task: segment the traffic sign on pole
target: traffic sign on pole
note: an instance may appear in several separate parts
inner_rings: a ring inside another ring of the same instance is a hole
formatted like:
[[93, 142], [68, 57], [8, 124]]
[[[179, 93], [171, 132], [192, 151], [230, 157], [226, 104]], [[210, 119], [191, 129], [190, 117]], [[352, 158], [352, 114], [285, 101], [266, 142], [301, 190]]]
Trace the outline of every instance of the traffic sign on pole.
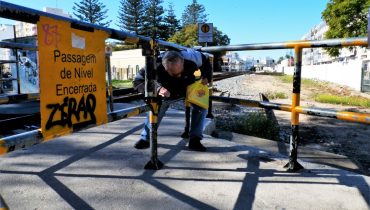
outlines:
[[208, 43], [213, 42], [213, 23], [198, 23], [198, 42], [204, 42]]

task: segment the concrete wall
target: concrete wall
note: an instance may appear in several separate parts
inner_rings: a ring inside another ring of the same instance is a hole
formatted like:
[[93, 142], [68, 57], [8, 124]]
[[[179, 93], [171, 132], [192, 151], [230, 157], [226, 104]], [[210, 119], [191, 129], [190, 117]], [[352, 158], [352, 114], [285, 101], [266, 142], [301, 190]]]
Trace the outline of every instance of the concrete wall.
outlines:
[[145, 65], [145, 58], [142, 54], [142, 50], [140, 49], [136, 49], [132, 50], [118, 51], [112, 53], [111, 60], [112, 78], [115, 79], [127, 79], [127, 70], [131, 75], [131, 71], [134, 75], [132, 76], [135, 76], [137, 68], [142, 69]]
[[[348, 86], [354, 89], [359, 91], [361, 90], [362, 64], [361, 60], [354, 60], [346, 62], [348, 63], [342, 62], [338, 62], [329, 64], [315, 65], [302, 66], [302, 78], [316, 79], [335, 83]], [[280, 66], [276, 69], [280, 72], [283, 72], [289, 75], [293, 75], [294, 71], [294, 67]]]

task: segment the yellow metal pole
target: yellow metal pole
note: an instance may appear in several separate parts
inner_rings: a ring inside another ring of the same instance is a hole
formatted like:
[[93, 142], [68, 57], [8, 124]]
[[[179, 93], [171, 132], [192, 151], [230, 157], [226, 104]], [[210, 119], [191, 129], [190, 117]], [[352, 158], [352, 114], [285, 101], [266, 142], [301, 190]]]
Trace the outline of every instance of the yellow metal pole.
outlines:
[[302, 52], [302, 48], [298, 46], [295, 46], [295, 58], [294, 56], [295, 62], [295, 66], [293, 80], [292, 102], [291, 111], [291, 131], [292, 133], [290, 137], [290, 152], [289, 161], [287, 165], [288, 171], [297, 171], [304, 168], [302, 165], [298, 163], [297, 158], [298, 149], [299, 133], [299, 114], [296, 110], [295, 108], [299, 106], [300, 106], [300, 94], [301, 82]]
[[159, 104], [160, 100], [157, 94], [155, 86], [155, 80], [156, 76], [155, 67], [155, 61], [158, 54], [155, 40], [152, 40], [148, 43], [143, 43], [143, 54], [146, 60], [145, 77], [145, 99], [151, 110], [149, 114], [150, 130], [151, 154], [151, 158], [144, 168], [146, 169], [157, 170], [161, 169], [163, 167], [163, 163], [158, 159], [157, 150], [157, 136], [158, 120]]

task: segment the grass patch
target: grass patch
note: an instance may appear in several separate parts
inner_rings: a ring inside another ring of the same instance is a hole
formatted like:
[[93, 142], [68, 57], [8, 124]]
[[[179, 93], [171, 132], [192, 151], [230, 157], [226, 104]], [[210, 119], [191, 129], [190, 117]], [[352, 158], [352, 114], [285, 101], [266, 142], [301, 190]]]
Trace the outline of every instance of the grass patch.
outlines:
[[132, 80], [112, 80], [112, 84], [113, 88], [132, 88], [133, 86], [132, 82], [134, 81]]
[[[301, 85], [310, 86], [322, 86], [326, 83], [318, 80], [302, 78], [301, 81]], [[287, 83], [293, 83], [293, 76], [291, 75], [283, 75], [278, 77], [282, 82]]]
[[[317, 102], [330, 104], [334, 104], [351, 106], [355, 106], [367, 108], [370, 108], [370, 99], [364, 97], [356, 96], [350, 96], [349, 91], [344, 90], [337, 88], [332, 88], [329, 82], [321, 81], [319, 80], [302, 78], [301, 84], [303, 85], [302, 89], [309, 88], [317, 92], [310, 96], [311, 99]], [[283, 82], [292, 84], [293, 80], [293, 76], [289, 75], [283, 75], [277, 77]]]
[[264, 113], [256, 112], [252, 112], [254, 113], [250, 113], [242, 115], [236, 115], [232, 116], [228, 115], [224, 115], [216, 117], [216, 127], [222, 130], [224, 130], [242, 134], [254, 136], [267, 139], [275, 140], [279, 140], [279, 127], [272, 120], [268, 119]]
[[289, 97], [283, 92], [271, 92], [269, 91], [263, 94], [270, 100], [277, 99], [286, 99]]
[[368, 108], [370, 108], [370, 99], [358, 96], [340, 96], [328, 94], [317, 94], [314, 99], [315, 99], [315, 101], [323, 103], [336, 104], [354, 106], [358, 106]]
[[292, 83], [293, 81], [293, 77], [290, 75], [283, 75], [278, 77], [282, 82], [287, 83]]

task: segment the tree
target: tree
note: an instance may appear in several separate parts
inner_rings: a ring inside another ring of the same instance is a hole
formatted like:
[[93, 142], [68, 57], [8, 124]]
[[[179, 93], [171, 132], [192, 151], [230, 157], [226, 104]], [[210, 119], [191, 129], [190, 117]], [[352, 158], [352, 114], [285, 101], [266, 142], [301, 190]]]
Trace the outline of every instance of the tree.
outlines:
[[162, 39], [164, 38], [159, 35], [162, 33], [159, 33], [160, 29], [163, 29], [164, 24], [163, 21], [164, 8], [160, 5], [163, 3], [163, 0], [148, 0], [146, 10], [146, 14], [144, 20], [145, 35], [152, 38], [157, 39]]
[[[367, 36], [367, 19], [368, 9], [370, 5], [370, 0], [330, 0], [322, 14], [323, 19], [325, 20], [329, 28], [325, 34], [325, 38], [343, 38], [363, 36]], [[339, 55], [339, 48], [326, 48], [326, 50], [330, 56], [335, 57]]]
[[145, 33], [144, 26], [144, 22], [145, 18], [144, 18], [146, 2], [141, 0], [121, 0], [118, 15], [119, 24], [117, 26], [121, 28], [121, 30], [125, 30], [127, 31], [136, 33], [138, 35], [142, 35]]
[[[177, 43], [177, 44], [189, 47], [197, 46], [202, 45], [202, 44], [198, 42], [198, 28], [197, 24], [192, 24], [186, 26], [179, 31], [176, 32], [173, 36], [168, 39], [171, 42]], [[224, 45], [228, 45], [230, 42], [230, 40], [228, 36], [217, 29], [217, 27], [213, 27], [213, 36], [214, 42], [209, 44], [208, 46]]]
[[[169, 42], [173, 42], [183, 46], [192, 47], [201, 45], [202, 44], [198, 42], [198, 28], [197, 24], [192, 24], [186, 26], [179, 31], [176, 32], [173, 36], [168, 39]], [[215, 27], [213, 27], [213, 38], [214, 42], [209, 44], [208, 46], [227, 45], [229, 45], [230, 41], [230, 38], [225, 34], [224, 34]], [[227, 52], [215, 52], [213, 53], [212, 53], [214, 57], [213, 64], [215, 71], [221, 71], [220, 61], [221, 57]]]
[[170, 2], [169, 5], [169, 9], [167, 10], [167, 14], [164, 19], [164, 21], [163, 30], [161, 30], [162, 34], [161, 36], [166, 40], [170, 37], [174, 35], [176, 32], [177, 31], [181, 29], [180, 25], [180, 21], [176, 18], [176, 16], [174, 12], [174, 7], [172, 2]]
[[207, 22], [207, 14], [205, 14], [205, 7], [202, 5], [197, 3], [197, 0], [193, 0], [192, 4], [188, 5], [182, 15], [182, 25], [185, 26], [190, 24], [203, 23]]
[[82, 0], [78, 3], [74, 3], [73, 10], [74, 10], [73, 14], [81, 21], [82, 21], [103, 26], [108, 27], [111, 21], [102, 22], [107, 18], [107, 14], [108, 10], [104, 8], [106, 7], [106, 6], [98, 0]]

